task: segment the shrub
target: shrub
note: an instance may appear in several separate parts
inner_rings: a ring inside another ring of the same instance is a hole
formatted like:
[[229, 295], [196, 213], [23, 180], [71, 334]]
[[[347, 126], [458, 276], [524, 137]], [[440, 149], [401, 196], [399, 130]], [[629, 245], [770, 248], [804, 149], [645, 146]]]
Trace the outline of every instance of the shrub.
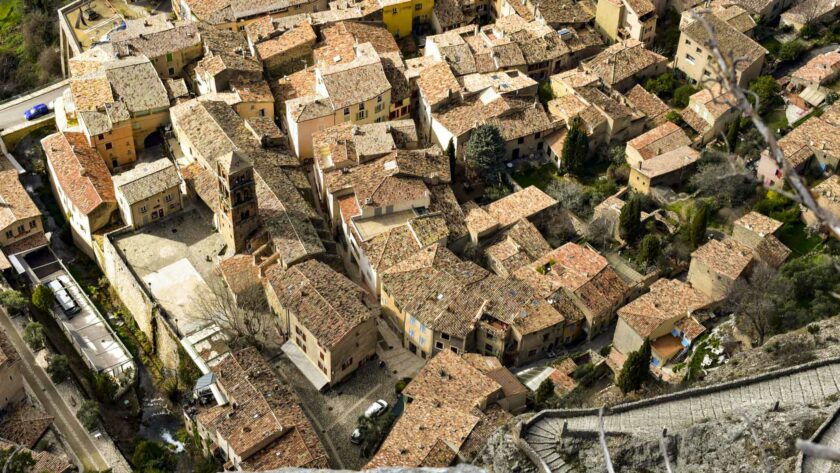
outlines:
[[14, 290], [4, 290], [0, 292], [0, 304], [13, 316], [24, 313], [28, 303], [27, 299], [18, 291]]
[[778, 57], [780, 61], [785, 62], [795, 61], [797, 59], [806, 51], [807, 47], [801, 40], [793, 40], [782, 45], [779, 49]]
[[537, 408], [541, 408], [550, 398], [554, 396], [554, 384], [552, 380], [546, 377], [539, 385], [534, 398]]
[[35, 289], [32, 295], [32, 304], [39, 309], [46, 312], [50, 311], [54, 305], [54, 296], [51, 290], [46, 286], [42, 285], [38, 285]]
[[673, 102], [672, 100], [674, 106], [680, 108], [684, 108], [688, 105], [690, 97], [699, 90], [691, 85], [687, 84], [682, 86], [681, 86], [674, 91]]
[[35, 322], [30, 322], [25, 326], [23, 338], [25, 342], [35, 351], [42, 350], [45, 346], [45, 338], [42, 324]]
[[97, 402], [90, 400], [84, 400], [76, 414], [76, 417], [85, 428], [90, 431], [95, 430], [99, 425], [99, 408]]
[[53, 382], [60, 383], [64, 381], [70, 377], [70, 368], [68, 358], [63, 355], [56, 355], [51, 357], [46, 370]]

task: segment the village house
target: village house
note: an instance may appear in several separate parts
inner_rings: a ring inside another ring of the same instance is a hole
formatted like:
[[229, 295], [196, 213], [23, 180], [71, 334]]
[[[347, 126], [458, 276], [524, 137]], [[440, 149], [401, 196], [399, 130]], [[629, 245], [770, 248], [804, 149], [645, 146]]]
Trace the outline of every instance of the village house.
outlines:
[[44, 231], [42, 216], [40, 211], [20, 182], [17, 171], [13, 169], [0, 168], [0, 199], [3, 203], [0, 213], [0, 272], [10, 269], [12, 265], [7, 258], [12, 255], [30, 251], [48, 244]]
[[431, 126], [431, 136], [434, 143], [445, 149], [451, 142], [458, 157], [463, 157], [465, 148], [476, 126], [483, 123], [497, 127], [506, 147], [506, 161], [542, 154], [545, 150], [545, 137], [558, 126], [549, 118], [542, 106], [535, 98], [520, 98], [501, 95], [490, 87], [479, 95], [441, 109], [432, 115]]
[[301, 407], [299, 398], [292, 388], [280, 382], [269, 364], [254, 347], [250, 347], [236, 352], [232, 352], [210, 368], [212, 375], [212, 385], [220, 395], [218, 403], [201, 399], [193, 405], [185, 408], [185, 419], [189, 427], [194, 428], [206, 452], [211, 454], [218, 453], [226, 460], [225, 469], [240, 471], [264, 471], [286, 467], [295, 468], [329, 468], [328, 458], [316, 432]]
[[655, 187], [667, 187], [677, 185], [685, 181], [694, 169], [701, 153], [689, 146], [682, 146], [672, 150], [638, 162], [630, 170], [628, 181], [629, 186], [636, 192], [647, 195]]
[[654, 128], [664, 124], [667, 120], [667, 113], [671, 111], [670, 107], [656, 95], [652, 94], [642, 87], [639, 83], [623, 95], [628, 106], [635, 111], [642, 114], [646, 117], [646, 128]]
[[316, 32], [308, 22], [302, 21], [284, 30], [273, 30], [268, 38], [258, 34], [257, 38], [248, 37], [248, 42], [253, 56], [261, 61], [266, 72], [271, 75], [278, 77], [298, 70], [313, 64], [312, 51], [317, 39]]
[[643, 162], [652, 158], [684, 146], [690, 145], [691, 141], [687, 134], [677, 125], [669, 121], [627, 142], [625, 149], [625, 158], [628, 164], [632, 168], [636, 168]]
[[432, 19], [432, 12], [434, 5], [434, 0], [377, 0], [381, 10], [382, 21], [390, 33], [395, 37], [400, 39], [409, 36], [422, 26], [430, 24]]
[[[835, 132], [840, 125], [840, 103], [836, 103], [823, 110], [822, 116], [812, 116], [777, 141], [789, 166], [798, 172], [814, 169], [816, 173], [820, 174], [831, 169], [836, 169], [840, 160], [840, 134]], [[779, 188], [783, 187], [785, 177], [784, 172], [770, 155], [769, 150], [765, 150], [762, 154], [757, 167], [757, 177], [765, 186]]]
[[311, 135], [318, 130], [346, 122], [363, 124], [384, 121], [388, 119], [391, 101], [391, 86], [384, 71], [382, 60], [370, 43], [356, 44], [348, 52], [353, 55], [347, 61], [334, 64], [319, 64], [313, 69], [314, 81], [305, 83], [304, 89], [296, 92], [297, 97], [285, 101], [285, 112], [284, 123], [294, 152], [301, 160], [311, 158], [313, 154]]
[[618, 310], [618, 320], [613, 338], [613, 348], [608, 358], [608, 364], [618, 376], [627, 356], [642, 347], [645, 340], [649, 340], [651, 344], [651, 367], [656, 370], [661, 369], [672, 360], [687, 352], [695, 340], [707, 330], [694, 318], [693, 313], [710, 307], [713, 301], [702, 292], [679, 280], [662, 278], [652, 284], [649, 291]]
[[[382, 446], [365, 468], [373, 468], [398, 465], [405, 467], [446, 467], [461, 458], [471, 461], [495, 430], [513, 418], [510, 412], [518, 412], [524, 408], [527, 390], [516, 378], [494, 358], [475, 354], [458, 355], [444, 350], [432, 358], [406, 387], [403, 393], [411, 400], [402, 416], [398, 419]], [[419, 430], [423, 436], [416, 435]]]
[[376, 159], [356, 166], [347, 172], [337, 170], [326, 175], [325, 187], [331, 208], [340, 210], [340, 217], [337, 221], [349, 260], [358, 268], [361, 278], [374, 294], [379, 294], [380, 274], [394, 264], [420, 249], [436, 243], [446, 243], [449, 233], [448, 218], [439, 211], [431, 211], [433, 187], [448, 185], [450, 178], [447, 158], [438, 147], [425, 149], [392, 151]]
[[[793, 0], [739, 0], [736, 5], [747, 11], [749, 14], [766, 23], [775, 18], [790, 7], [794, 3]], [[722, 3], [726, 4], [730, 2], [723, 0]]]
[[545, 254], [551, 251], [550, 245], [531, 222], [523, 218], [508, 229], [499, 233], [494, 242], [487, 245], [484, 252], [489, 269], [499, 276], [505, 278], [521, 267], [533, 262]]
[[153, 134], [170, 122], [168, 110], [170, 104], [167, 92], [153, 64], [144, 56], [123, 56], [97, 48], [87, 52], [92, 54], [74, 57], [70, 62], [75, 71], [68, 87], [55, 104], [57, 128], [62, 132], [83, 134], [87, 146], [92, 147], [111, 171], [134, 162], [139, 152], [156, 141]]
[[745, 278], [758, 261], [773, 267], [779, 267], [791, 251], [775, 237], [774, 233], [782, 226], [780, 222], [752, 211], [734, 223], [732, 235], [721, 240], [711, 239], [693, 252], [687, 280], [692, 286], [716, 301], [723, 300], [727, 295], [736, 281]]
[[513, 193], [481, 207], [471, 201], [464, 204], [465, 222], [472, 242], [477, 244], [481, 240], [514, 225], [522, 219], [537, 219], [543, 212], [557, 204], [556, 200], [533, 185]]
[[229, 91], [233, 81], [248, 83], [263, 81], [263, 67], [261, 62], [245, 53], [235, 54], [225, 51], [218, 54], [206, 55], [193, 68], [194, 76], [190, 78], [195, 83], [195, 88], [200, 95]]
[[781, 14], [780, 25], [785, 26], [790, 25], [798, 32], [807, 25], [811, 25], [829, 23], [836, 19], [840, 13], [840, 2], [833, 0], [806, 0], [796, 3], [789, 9]]
[[815, 89], [819, 90], [821, 86], [830, 84], [840, 78], [840, 51], [835, 50], [821, 54], [813, 58], [792, 73], [790, 81], [791, 85], [799, 89]]
[[133, 168], [116, 175], [112, 178], [115, 188], [115, 194], [123, 222], [127, 225], [137, 229], [147, 224], [160, 220], [167, 216], [178, 212], [182, 209], [181, 178], [174, 164], [168, 158], [160, 158], [153, 161], [145, 161], [137, 162]]
[[668, 59], [646, 48], [643, 42], [635, 39], [623, 39], [609, 47], [589, 60], [583, 62], [583, 70], [598, 77], [609, 87], [619, 92], [625, 92], [646, 78], [660, 75], [666, 71]]
[[[552, 303], [563, 304], [562, 299], [567, 299], [586, 317], [583, 329], [590, 339], [604, 330], [615, 319], [615, 312], [628, 295], [630, 288], [607, 262], [605, 258], [592, 249], [570, 242], [545, 254], [534, 262], [515, 271], [514, 277], [523, 281], [534, 288], [539, 297]], [[572, 340], [563, 340], [567, 343]]]
[[120, 221], [113, 181], [107, 166], [95, 149], [88, 145], [85, 134], [70, 132], [58, 132], [46, 137], [41, 141], [46, 157], [52, 191], [69, 223], [74, 243], [89, 257], [94, 258], [93, 234]]
[[[681, 19], [680, 28], [681, 33], [675, 61], [675, 68], [685, 73], [688, 78], [697, 83], [713, 78], [717, 73], [718, 67], [717, 62], [708, 46], [709, 32], [702, 21], [696, 20], [691, 17], [691, 12], [684, 12]], [[736, 57], [740, 59], [736, 65], [736, 72], [739, 85], [745, 87], [754, 79], [760, 75], [767, 50], [730, 23], [713, 13], [701, 13], [703, 18], [714, 29], [721, 52], [729, 57]]]
[[[818, 184], [812, 187], [811, 190], [815, 197], [818, 205], [825, 209], [836, 217], [840, 218], [840, 176], [835, 174], [827, 178]], [[806, 225], [813, 226], [818, 222], [815, 214], [810, 210], [801, 205], [802, 211], [802, 218]]]
[[519, 365], [542, 357], [578, 332], [580, 327], [576, 318], [568, 320], [548, 303], [540, 299], [528, 285], [514, 279], [502, 279], [469, 261], [463, 261], [440, 245], [434, 245], [408, 256], [382, 274], [381, 308], [393, 326], [400, 327], [406, 348], [425, 359], [441, 351], [449, 350], [456, 353], [477, 352], [498, 358], [506, 365]]
[[487, 0], [469, 0], [465, 1], [455, 0], [435, 0], [431, 20], [431, 27], [435, 34], [438, 34], [475, 23], [484, 24], [488, 23], [492, 15], [492, 11], [491, 2]]
[[273, 121], [275, 114], [275, 99], [268, 83], [263, 80], [251, 82], [234, 81], [229, 84], [229, 91], [221, 92], [210, 92], [196, 97], [200, 101], [222, 101], [229, 105], [244, 119], [251, 119], [259, 117], [265, 117]]
[[599, 31], [609, 42], [614, 42], [629, 38], [636, 40], [648, 45], [652, 44], [656, 28], [657, 16], [656, 8], [650, 0], [598, 0], [595, 21]]
[[722, 134], [734, 120], [739, 118], [739, 111], [735, 106], [731, 94], [720, 94], [720, 86], [714, 84], [709, 88], [704, 88], [691, 96], [687, 107], [681, 111], [681, 116], [685, 123], [699, 135], [697, 141], [701, 144], [705, 144]]
[[117, 50], [124, 49], [131, 54], [147, 56], [158, 73], [162, 78], [180, 77], [186, 66], [199, 59], [203, 53], [203, 47], [197, 23], [191, 22], [170, 22], [166, 14], [161, 13], [143, 19], [125, 20], [125, 29], [113, 31], [109, 33], [110, 42]]
[[172, 9], [180, 19], [209, 25], [216, 29], [237, 32], [243, 31], [247, 25], [264, 17], [280, 18], [288, 16], [319, 11], [328, 9], [326, 0], [273, 0], [252, 5], [226, 0], [228, 1], [217, 2], [205, 0], [179, 0], [172, 3]]
[[309, 260], [285, 270], [278, 266], [274, 266], [268, 270], [264, 281], [267, 298], [274, 314], [279, 318], [281, 332], [288, 341], [282, 348], [287, 352], [291, 351], [302, 356], [290, 356], [294, 363], [305, 358], [307, 365], [296, 364], [311, 382], [317, 380], [316, 389], [321, 389], [338, 384], [375, 355], [377, 338], [376, 318], [379, 314], [379, 308], [371, 296], [360, 287], [322, 262]]

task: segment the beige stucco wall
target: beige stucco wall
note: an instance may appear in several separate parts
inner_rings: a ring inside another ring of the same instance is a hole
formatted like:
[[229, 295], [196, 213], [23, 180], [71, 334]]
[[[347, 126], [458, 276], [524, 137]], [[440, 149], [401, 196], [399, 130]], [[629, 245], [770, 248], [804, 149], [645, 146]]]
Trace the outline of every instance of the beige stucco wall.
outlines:
[[4, 228], [0, 229], [0, 248], [8, 246], [35, 234], [43, 232], [43, 224], [40, 216], [28, 219], [18, 220], [9, 225]]
[[118, 167], [125, 166], [137, 160], [134, 139], [130, 122], [124, 122], [117, 125], [110, 131], [103, 134], [95, 135], [86, 135], [91, 146], [95, 148], [106, 164], [111, 171]]
[[706, 263], [692, 257], [687, 278], [687, 282], [700, 291], [716, 300], [721, 300], [725, 298], [735, 281], [724, 275], [719, 274], [712, 270]]
[[151, 62], [160, 76], [164, 79], [174, 77], [180, 77], [185, 66], [198, 59], [203, 55], [203, 45], [200, 43], [190, 47], [178, 50], [172, 51], [169, 55], [165, 54], [161, 56], [150, 58]]
[[122, 194], [117, 190], [121, 213], [126, 224], [138, 228], [161, 219], [182, 209], [182, 202], [179, 186], [175, 186], [165, 191], [133, 204], [129, 205]]
[[[712, 75], [715, 67], [713, 57], [708, 49], [702, 44], [696, 42], [691, 39], [684, 33], [681, 33], [677, 51], [675, 58], [675, 67], [683, 72], [691, 79], [697, 83]], [[764, 58], [762, 55], [739, 73], [738, 81], [740, 86], [747, 86], [752, 80], [760, 75], [764, 62]]]

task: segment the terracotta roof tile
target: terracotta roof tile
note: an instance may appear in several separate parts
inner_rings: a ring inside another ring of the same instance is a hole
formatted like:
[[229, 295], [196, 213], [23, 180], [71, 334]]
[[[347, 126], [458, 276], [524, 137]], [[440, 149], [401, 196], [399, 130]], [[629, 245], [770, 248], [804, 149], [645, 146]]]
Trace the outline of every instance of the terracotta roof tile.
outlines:
[[50, 164], [55, 174], [55, 178], [69, 199], [80, 212], [86, 215], [91, 213], [103, 204], [116, 204], [114, 188], [110, 173], [105, 163], [96, 151], [88, 145], [85, 136], [80, 133], [56, 133], [42, 139], [42, 145]]

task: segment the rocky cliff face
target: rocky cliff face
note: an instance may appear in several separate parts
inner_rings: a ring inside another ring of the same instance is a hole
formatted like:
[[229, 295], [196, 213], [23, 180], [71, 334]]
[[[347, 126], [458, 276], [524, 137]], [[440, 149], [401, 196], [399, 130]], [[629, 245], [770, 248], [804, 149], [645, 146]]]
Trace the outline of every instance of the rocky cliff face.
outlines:
[[707, 373], [700, 385], [707, 385], [732, 380], [764, 373], [815, 360], [836, 357], [840, 356], [840, 315], [812, 324], [808, 327], [795, 331], [775, 336], [767, 340], [763, 346], [758, 347], [736, 353], [729, 359], [727, 363], [714, 369]]
[[[734, 417], [721, 421], [700, 422], [687, 429], [668, 433], [666, 443], [673, 471], [705, 473], [749, 472], [767, 471], [768, 465], [774, 473], [793, 472], [798, 452], [794, 447], [796, 438], [809, 438], [831, 412], [830, 401], [817, 406], [802, 406], [786, 410], [748, 411], [742, 416]], [[616, 473], [641, 473], [664, 471], [664, 461], [658, 439], [622, 435], [608, 437], [610, 453]], [[602, 473], [607, 471], [601, 447], [596, 438], [585, 438], [566, 436], [560, 444], [566, 462], [574, 471], [590, 473]]]

